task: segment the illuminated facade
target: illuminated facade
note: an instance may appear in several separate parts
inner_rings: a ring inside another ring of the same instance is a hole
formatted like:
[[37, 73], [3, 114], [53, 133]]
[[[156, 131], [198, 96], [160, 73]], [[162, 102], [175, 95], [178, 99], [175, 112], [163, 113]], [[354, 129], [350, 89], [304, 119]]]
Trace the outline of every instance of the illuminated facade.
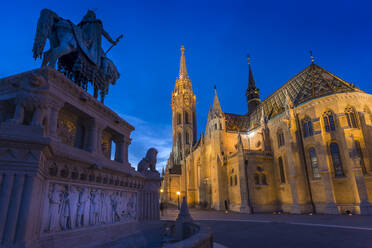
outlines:
[[[248, 88], [246, 92], [248, 112], [245, 116], [223, 112], [215, 90], [214, 103], [209, 112], [205, 132], [195, 144], [181, 145], [183, 153], [175, 166], [174, 157], [178, 142], [173, 139], [173, 152], [168, 162], [162, 187], [168, 201], [176, 202], [175, 192], [180, 191], [182, 196], [186, 196], [190, 205], [224, 210], [226, 205], [233, 211], [253, 213], [282, 211], [292, 213], [306, 213], [310, 212], [336, 214], [348, 211], [358, 214], [372, 214], [372, 122], [372, 96], [332, 74], [313, 62], [264, 100], [260, 100], [259, 91], [255, 84], [250, 64], [249, 67]], [[178, 131], [182, 133], [188, 130], [186, 125], [180, 129], [175, 123], [175, 110], [184, 105], [175, 103], [173, 94], [172, 102], [173, 116], [173, 138]]]

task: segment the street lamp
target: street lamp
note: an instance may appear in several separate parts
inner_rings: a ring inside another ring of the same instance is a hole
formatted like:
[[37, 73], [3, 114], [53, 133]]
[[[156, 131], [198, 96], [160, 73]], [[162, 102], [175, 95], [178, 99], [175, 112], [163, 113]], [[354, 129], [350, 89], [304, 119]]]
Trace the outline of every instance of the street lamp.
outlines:
[[160, 189], [160, 193], [163, 193], [165, 191], [162, 189]]
[[179, 211], [180, 208], [180, 198], [179, 200], [180, 193], [181, 192], [177, 191], [177, 199], [178, 205], [177, 203], [178, 209]]

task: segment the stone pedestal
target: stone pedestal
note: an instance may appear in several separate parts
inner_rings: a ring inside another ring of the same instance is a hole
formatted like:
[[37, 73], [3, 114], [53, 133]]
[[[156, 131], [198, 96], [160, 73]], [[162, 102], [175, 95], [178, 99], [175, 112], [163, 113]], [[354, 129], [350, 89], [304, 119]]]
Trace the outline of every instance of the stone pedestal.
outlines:
[[[43, 68], [0, 79], [0, 110], [8, 112], [9, 108], [2, 108], [1, 104], [13, 104], [14, 114], [8, 119], [2, 119], [0, 125], [0, 182], [2, 186], [0, 190], [0, 247], [70, 247], [95, 245], [99, 246], [132, 233], [140, 231], [140, 221], [159, 220], [158, 194], [161, 179], [159, 175], [151, 177], [142, 174], [131, 167], [127, 158], [130, 135], [134, 128], [114, 112], [92, 97], [60, 73], [51, 68]], [[127, 142], [118, 146], [118, 159], [114, 161], [104, 157], [101, 151], [101, 133], [107, 129], [112, 139], [123, 140]], [[0, 113], [4, 117], [13, 113]], [[91, 124], [99, 123], [101, 128]], [[81, 97], [82, 93], [86, 96], [83, 101]]]

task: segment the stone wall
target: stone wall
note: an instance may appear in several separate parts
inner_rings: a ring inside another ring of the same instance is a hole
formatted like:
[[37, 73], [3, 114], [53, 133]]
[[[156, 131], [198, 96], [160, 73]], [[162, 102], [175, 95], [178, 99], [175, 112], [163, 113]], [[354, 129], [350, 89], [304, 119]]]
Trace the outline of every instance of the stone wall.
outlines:
[[0, 80], [0, 237], [1, 247], [71, 247], [88, 245], [92, 243], [98, 245], [141, 230], [138, 224], [142, 221], [159, 220], [159, 197], [160, 177], [159, 173], [141, 173], [132, 168], [128, 161], [128, 147], [131, 141], [130, 136], [133, 127], [111, 110], [88, 94], [60, 73], [51, 68], [43, 68], [9, 77]]

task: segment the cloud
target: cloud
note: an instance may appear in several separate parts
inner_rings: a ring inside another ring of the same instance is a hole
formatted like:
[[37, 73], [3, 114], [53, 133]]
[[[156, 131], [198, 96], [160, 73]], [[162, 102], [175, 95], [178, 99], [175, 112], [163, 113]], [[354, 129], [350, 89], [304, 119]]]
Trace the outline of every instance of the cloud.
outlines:
[[132, 166], [136, 168], [141, 159], [145, 156], [148, 149], [152, 147], [156, 148], [158, 150], [157, 161], [157, 169], [160, 173], [163, 167], [165, 168], [167, 160], [171, 151], [172, 147], [172, 129], [170, 125], [156, 124], [152, 124], [144, 120], [134, 116], [127, 115], [121, 114], [120, 116], [125, 120], [135, 127], [135, 129], [132, 133], [131, 137], [133, 141], [129, 147], [129, 161]]

